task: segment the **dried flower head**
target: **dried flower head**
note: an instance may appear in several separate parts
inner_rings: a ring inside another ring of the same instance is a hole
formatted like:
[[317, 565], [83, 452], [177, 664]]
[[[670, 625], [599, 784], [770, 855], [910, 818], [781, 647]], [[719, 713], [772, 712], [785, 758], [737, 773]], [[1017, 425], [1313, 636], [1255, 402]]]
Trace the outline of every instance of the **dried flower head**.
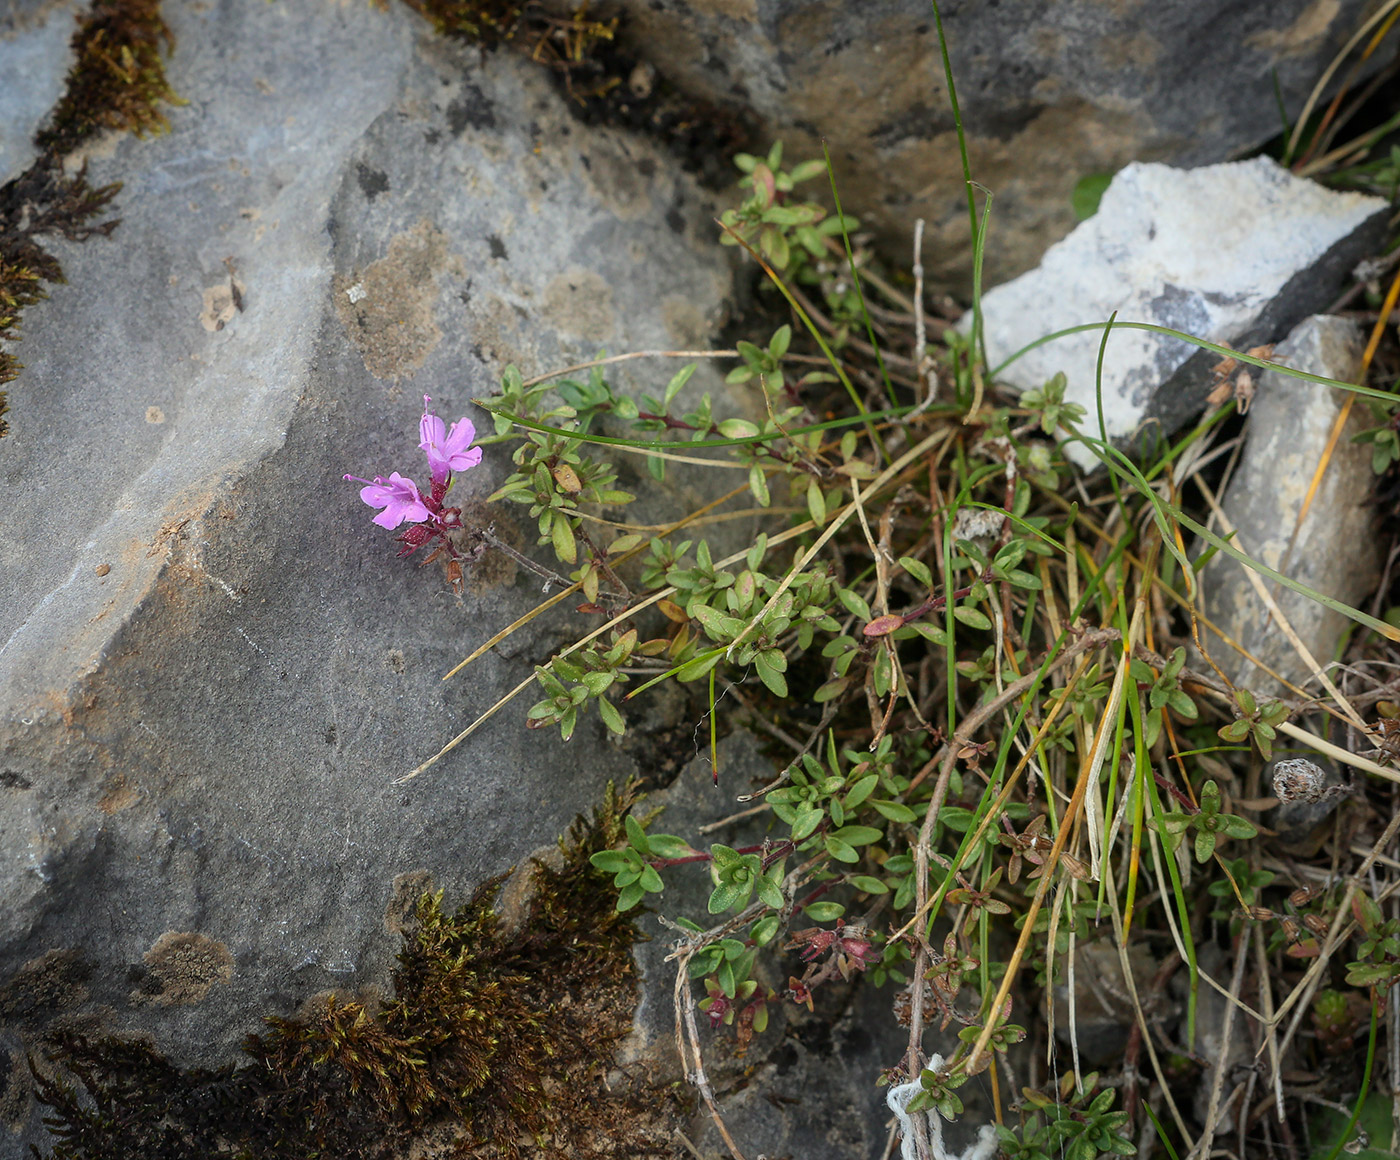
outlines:
[[1348, 789], [1344, 786], [1327, 787], [1327, 773], [1313, 762], [1306, 759], [1299, 758], [1277, 761], [1271, 777], [1275, 796], [1283, 803], [1300, 802], [1314, 803], [1331, 796], [1339, 796]]

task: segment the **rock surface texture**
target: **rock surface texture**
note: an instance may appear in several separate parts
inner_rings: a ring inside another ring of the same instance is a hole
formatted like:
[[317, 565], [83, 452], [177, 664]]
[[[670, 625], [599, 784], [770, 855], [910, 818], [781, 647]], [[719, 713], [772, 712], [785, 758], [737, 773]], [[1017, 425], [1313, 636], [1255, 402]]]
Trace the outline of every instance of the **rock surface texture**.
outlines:
[[[1038, 388], [1059, 371], [1068, 376], [1066, 399], [1087, 409], [1081, 430], [1098, 437], [1096, 375], [1104, 324], [1116, 313], [1116, 323], [1151, 323], [1241, 350], [1282, 338], [1294, 324], [1330, 302], [1359, 259], [1373, 252], [1387, 209], [1382, 199], [1351, 193], [1336, 193], [1293, 176], [1267, 157], [1192, 170], [1138, 163], [1121, 170], [1104, 194], [1098, 213], [1047, 252], [1038, 268], [988, 292], [983, 299], [987, 353], [993, 368], [1047, 334], [1077, 326], [1098, 326], [1042, 344], [996, 373], [998, 379], [1022, 390]], [[1156, 332], [1118, 326], [1110, 336], [1102, 363], [1103, 424], [1110, 440], [1124, 440], [1152, 421], [1170, 433], [1202, 409], [1218, 355]], [[1072, 443], [1068, 453], [1084, 467], [1095, 463], [1090, 450]]]
[[[385, 982], [405, 908], [429, 882], [446, 889], [448, 905], [557, 834], [639, 764], [590, 720], [567, 747], [551, 731], [526, 732], [519, 702], [414, 783], [392, 785], [570, 638], [561, 612], [545, 617], [448, 683], [441, 676], [482, 641], [539, 602], [540, 583], [497, 557], [457, 600], [437, 570], [405, 564], [342, 473], [427, 476], [417, 447], [422, 395], [450, 422], [490, 393], [507, 361], [539, 372], [614, 350], [701, 346], [726, 314], [731, 275], [704, 199], [657, 148], [621, 133], [578, 125], [543, 72], [512, 54], [485, 55], [440, 41], [404, 7], [233, 2], [171, 7], [170, 83], [189, 104], [169, 109], [172, 132], [148, 140], [120, 137], [91, 152], [93, 183], [124, 182], [114, 235], [57, 247], [69, 281], [27, 314], [0, 469], [8, 499], [0, 555], [0, 1046], [1, 1105], [0, 1157], [19, 1157], [41, 1128], [24, 1092], [23, 1036], [60, 1014], [148, 1034], [180, 1063], [219, 1064], [268, 1013], [287, 1013], [313, 993]], [[509, 470], [507, 451], [488, 447], [483, 465], [459, 478], [454, 497], [481, 500]], [[66, 43], [73, 14], [58, 6], [12, 35]], [[45, 63], [56, 92], [68, 63], [61, 52]], [[724, 391], [716, 373], [703, 367], [691, 385]], [[637, 370], [658, 386], [676, 367]], [[6, 149], [7, 177], [27, 159]]]
[[[1318, 77], [1371, 10], [1363, 0], [1202, 0], [1165, 4], [1142, 0], [1089, 4], [1048, 4], [1041, 0], [958, 3], [941, 4], [973, 175], [995, 194], [986, 284], [995, 284], [1034, 266], [1044, 249], [1072, 229], [1071, 192], [1084, 175], [1115, 172], [1131, 160], [1154, 160], [1190, 167], [1224, 161], [1280, 133], [1275, 77], [1288, 117], [1295, 118]], [[927, 0], [853, 4], [845, 0], [622, 0], [625, 38], [668, 79], [699, 95], [753, 109], [768, 135], [785, 139], [791, 156], [820, 156], [822, 138], [829, 142], [844, 202], [881, 231], [904, 262], [916, 217], [927, 219], [925, 264], [932, 276], [965, 289], [970, 285], [970, 246], [961, 163], [932, 10]]]
[[[1270, 370], [1261, 375], [1249, 414], [1245, 449], [1221, 505], [1230, 527], [1217, 521], [1216, 532], [1237, 531], [1233, 543], [1252, 557], [1319, 592], [1355, 607], [1367, 597], [1378, 580], [1380, 545], [1374, 533], [1374, 511], [1366, 505], [1374, 481], [1368, 446], [1352, 443], [1351, 436], [1373, 424], [1365, 400], [1356, 399], [1301, 526], [1299, 517], [1348, 395]], [[1201, 573], [1206, 615], [1261, 663], [1296, 685], [1305, 686], [1317, 671], [1301, 657], [1238, 562], [1218, 553]], [[1359, 374], [1362, 340], [1355, 324], [1340, 318], [1315, 315], [1301, 323], [1275, 351], [1274, 359], [1300, 370], [1346, 382]], [[1259, 577], [1291, 627], [1319, 666], [1333, 658], [1347, 619], [1300, 594]], [[1211, 654], [1233, 682], [1267, 695], [1284, 695], [1283, 687], [1230, 647], [1216, 643]]]

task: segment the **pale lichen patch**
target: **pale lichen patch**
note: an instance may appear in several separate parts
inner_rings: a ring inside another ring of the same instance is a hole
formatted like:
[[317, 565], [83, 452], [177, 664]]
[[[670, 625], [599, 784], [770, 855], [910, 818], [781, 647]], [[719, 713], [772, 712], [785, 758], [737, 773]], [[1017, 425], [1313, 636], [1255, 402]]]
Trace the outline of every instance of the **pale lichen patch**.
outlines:
[[599, 341], [612, 334], [615, 324], [612, 290], [608, 283], [596, 272], [573, 266], [550, 281], [545, 291], [544, 304], [547, 321], [560, 330]]
[[460, 261], [448, 252], [446, 236], [425, 220], [392, 240], [384, 257], [352, 275], [336, 279], [333, 296], [337, 315], [350, 339], [359, 350], [367, 370], [379, 379], [397, 379], [415, 374], [444, 337], [435, 317], [441, 275], [461, 269]]
[[226, 945], [199, 933], [167, 931], [159, 937], [143, 957], [146, 973], [141, 984], [128, 998], [135, 1005], [191, 1005], [204, 999], [214, 985], [229, 983], [233, 972], [233, 958]]

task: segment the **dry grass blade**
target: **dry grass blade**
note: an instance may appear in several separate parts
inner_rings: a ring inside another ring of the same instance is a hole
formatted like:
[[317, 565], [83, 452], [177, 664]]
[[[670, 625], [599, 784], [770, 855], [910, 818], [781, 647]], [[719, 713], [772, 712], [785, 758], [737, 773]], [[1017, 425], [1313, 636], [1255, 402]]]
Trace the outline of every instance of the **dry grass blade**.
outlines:
[[[1252, 587], [1315, 680], [1327, 691], [1337, 705], [1364, 736], [1371, 736], [1370, 728], [1328, 675], [1325, 667], [1319, 663], [1295, 631], [1268, 589], [1262, 577], [1252, 568], [1246, 566], [1245, 573]], [[1206, 499], [1216, 520], [1227, 536], [1236, 531], [1211, 489], [1202, 481], [1197, 480], [1197, 486]]]
[[1365, 38], [1384, 22], [1393, 18], [1393, 13], [1400, 8], [1400, 0], [1385, 0], [1381, 7], [1367, 19], [1349, 39], [1320, 76], [1297, 118], [1286, 149], [1286, 155], [1291, 156], [1297, 152], [1301, 138], [1314, 109], [1331, 82], [1332, 78], [1347, 58]]
[[738, 351], [733, 349], [677, 351], [658, 350], [629, 352], [570, 365], [523, 381], [523, 387], [529, 388], [550, 380], [581, 371], [645, 358], [738, 358]]
[[1188, 1156], [1204, 1160], [1208, 1157], [1220, 1119], [1224, 1113], [1220, 1099], [1227, 1072], [1226, 1063], [1229, 1057], [1237, 1007], [1241, 1006], [1239, 996], [1243, 984], [1244, 972], [1248, 959], [1248, 937], [1242, 936], [1237, 941], [1234, 966], [1229, 994], [1231, 1001], [1227, 1006], [1212, 1073], [1209, 1100], [1204, 1129]]

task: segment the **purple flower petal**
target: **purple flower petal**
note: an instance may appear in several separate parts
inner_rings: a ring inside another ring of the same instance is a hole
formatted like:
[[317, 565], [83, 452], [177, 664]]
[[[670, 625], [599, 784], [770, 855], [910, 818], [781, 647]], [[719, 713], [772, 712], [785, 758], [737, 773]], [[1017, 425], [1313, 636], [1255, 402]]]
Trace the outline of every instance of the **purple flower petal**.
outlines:
[[[388, 480], [376, 476], [373, 482], [358, 480], [367, 484], [360, 491], [360, 497], [368, 506], [385, 509], [372, 519], [374, 523], [387, 529], [395, 528], [405, 521], [417, 523], [428, 519], [432, 516], [413, 480], [404, 478], [397, 472], [393, 472]], [[357, 478], [346, 475], [346, 479]]]
[[470, 446], [476, 435], [474, 424], [465, 418], [453, 423], [448, 431], [442, 419], [428, 410], [431, 400], [424, 396], [425, 411], [420, 421], [420, 447], [427, 455], [434, 483], [444, 482], [450, 472], [466, 470], [477, 465], [482, 459], [482, 450]]

